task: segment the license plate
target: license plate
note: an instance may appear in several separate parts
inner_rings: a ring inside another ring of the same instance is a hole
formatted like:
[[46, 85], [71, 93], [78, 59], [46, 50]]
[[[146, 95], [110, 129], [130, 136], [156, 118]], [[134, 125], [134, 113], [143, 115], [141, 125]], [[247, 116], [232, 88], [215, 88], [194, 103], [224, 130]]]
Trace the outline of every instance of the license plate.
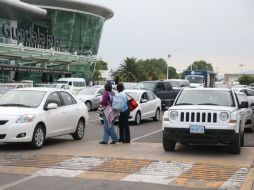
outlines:
[[206, 127], [202, 126], [191, 125], [190, 128], [190, 133], [193, 134], [204, 134], [205, 132], [205, 128]]

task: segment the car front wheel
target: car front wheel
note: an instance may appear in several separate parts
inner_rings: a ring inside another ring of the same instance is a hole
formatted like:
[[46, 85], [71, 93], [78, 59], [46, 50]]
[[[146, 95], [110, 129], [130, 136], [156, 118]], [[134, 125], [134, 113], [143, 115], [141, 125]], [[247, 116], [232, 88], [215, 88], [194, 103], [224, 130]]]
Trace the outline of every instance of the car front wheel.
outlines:
[[45, 131], [43, 126], [39, 124], [40, 125], [37, 125], [34, 131], [32, 140], [31, 144], [32, 148], [36, 149], [40, 149], [43, 145], [45, 140]]
[[241, 150], [241, 136], [239, 133], [237, 136], [237, 140], [233, 142], [231, 142], [229, 146], [230, 150], [231, 153], [234, 154], [240, 154]]
[[81, 140], [83, 137], [85, 133], [85, 121], [81, 119], [80, 119], [77, 125], [77, 127], [75, 133], [72, 134], [73, 139], [76, 140]]
[[92, 105], [90, 101], [89, 101], [85, 102], [85, 103], [87, 107], [87, 110], [90, 111], [92, 107]]
[[153, 119], [155, 121], [159, 121], [160, 119], [160, 111], [159, 107], [156, 111], [155, 115]]
[[141, 123], [141, 113], [139, 111], [136, 113], [135, 120], [135, 124], [138, 125]]

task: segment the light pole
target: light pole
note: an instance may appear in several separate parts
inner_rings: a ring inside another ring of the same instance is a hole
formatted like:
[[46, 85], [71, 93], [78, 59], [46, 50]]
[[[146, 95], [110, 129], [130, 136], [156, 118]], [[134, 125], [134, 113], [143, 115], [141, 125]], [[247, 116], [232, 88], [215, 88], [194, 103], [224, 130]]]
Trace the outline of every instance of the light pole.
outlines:
[[167, 67], [167, 80], [169, 76], [169, 60], [171, 56], [172, 55], [168, 54]]
[[241, 74], [243, 74], [242, 69], [242, 67], [245, 65], [241, 64], [239, 65], [241, 68]]

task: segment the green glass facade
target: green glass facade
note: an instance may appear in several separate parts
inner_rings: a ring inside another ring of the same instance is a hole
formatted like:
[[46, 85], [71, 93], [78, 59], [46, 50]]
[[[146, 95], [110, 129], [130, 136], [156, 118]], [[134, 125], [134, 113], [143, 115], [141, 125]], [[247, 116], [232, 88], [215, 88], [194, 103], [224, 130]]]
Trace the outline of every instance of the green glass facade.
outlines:
[[[35, 32], [39, 30], [42, 33], [46, 35], [51, 35], [59, 38], [61, 42], [59, 47], [52, 47], [56, 51], [70, 53], [80, 56], [78, 55], [86, 56], [97, 55], [102, 30], [105, 19], [101, 17], [90, 14], [52, 9], [47, 9], [48, 12], [46, 17], [28, 20], [12, 21], [0, 18], [0, 29], [4, 23], [9, 23], [13, 27], [25, 30], [31, 30]], [[9, 59], [0, 59], [0, 64], [15, 65], [29, 67], [44, 68], [70, 71], [72, 77], [80, 77], [85, 78], [88, 82], [92, 77], [92, 73], [94, 65], [94, 62], [87, 61], [83, 62], [79, 62], [79, 64], [53, 64], [49, 61], [33, 61], [33, 59], [28, 61]], [[11, 82], [15, 76], [15, 80], [32, 80], [36, 83], [45, 82], [45, 74], [41, 73], [23, 72], [15, 73], [8, 71], [0, 71], [0, 82]], [[20, 41], [5, 38], [2, 30], [0, 30], [0, 43], [8, 44], [9, 43], [20, 44]], [[42, 49], [48, 49], [44, 46], [26, 43], [23, 46]], [[50, 74], [53, 76], [46, 75], [46, 79], [48, 80], [53, 77], [55, 82], [58, 77], [60, 77], [59, 74]]]

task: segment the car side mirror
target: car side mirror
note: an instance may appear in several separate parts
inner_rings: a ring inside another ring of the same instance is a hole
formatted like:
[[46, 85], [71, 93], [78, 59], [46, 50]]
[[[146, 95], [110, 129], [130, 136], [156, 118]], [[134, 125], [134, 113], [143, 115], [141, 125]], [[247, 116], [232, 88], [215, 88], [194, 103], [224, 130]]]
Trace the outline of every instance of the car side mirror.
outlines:
[[58, 105], [55, 103], [49, 103], [47, 106], [47, 110], [56, 109], [57, 109]]
[[241, 108], [249, 108], [249, 103], [247, 102], [241, 102], [240, 106], [238, 107]]
[[102, 95], [100, 94], [96, 94], [96, 97], [100, 97]]
[[141, 99], [141, 103], [147, 103], [149, 101], [146, 99]]

